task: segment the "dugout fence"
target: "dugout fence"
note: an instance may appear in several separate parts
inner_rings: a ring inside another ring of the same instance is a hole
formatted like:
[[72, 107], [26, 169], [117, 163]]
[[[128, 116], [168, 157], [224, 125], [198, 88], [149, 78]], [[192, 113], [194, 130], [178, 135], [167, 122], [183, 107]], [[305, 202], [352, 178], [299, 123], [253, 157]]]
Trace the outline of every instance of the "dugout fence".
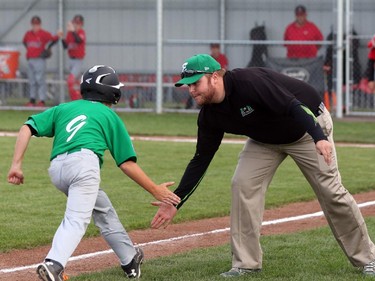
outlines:
[[[109, 0], [105, 1], [91, 0], [2, 0], [0, 14], [4, 24], [0, 29], [0, 109], [24, 109], [29, 95], [25, 49], [22, 45], [23, 34], [30, 28], [30, 20], [33, 15], [39, 15], [42, 19], [42, 27], [53, 33], [65, 27], [75, 14], [82, 14], [85, 19], [85, 29], [87, 37], [86, 55], [82, 71], [93, 64], [108, 64], [116, 69], [125, 85], [118, 110], [165, 112], [173, 111], [196, 112], [197, 108], [190, 98], [186, 88], [175, 88], [174, 84], [179, 78], [180, 67], [185, 58], [197, 53], [210, 53], [210, 43], [218, 43], [229, 62], [228, 69], [256, 66], [269, 67], [313, 84], [325, 100], [333, 115], [340, 117], [347, 115], [374, 115], [374, 92], [369, 88], [366, 73], [368, 48], [367, 43], [375, 32], [373, 15], [375, 8], [371, 0], [320, 0], [314, 1], [300, 0], [193, 0], [189, 1], [175, 0]], [[67, 56], [60, 43], [53, 48], [53, 54], [47, 63], [47, 106], [69, 101], [66, 79], [68, 73]], [[322, 35], [322, 40], [302, 41], [284, 41], [285, 28], [295, 20], [294, 8], [299, 5], [306, 6], [307, 18], [318, 27]], [[1, 77], [2, 66], [6, 68], [4, 48], [19, 51], [19, 61], [15, 77]], [[307, 58], [287, 58], [287, 48], [291, 45], [299, 45], [306, 49], [313, 44], [319, 47], [316, 56]], [[329, 72], [323, 70], [330, 66]]]

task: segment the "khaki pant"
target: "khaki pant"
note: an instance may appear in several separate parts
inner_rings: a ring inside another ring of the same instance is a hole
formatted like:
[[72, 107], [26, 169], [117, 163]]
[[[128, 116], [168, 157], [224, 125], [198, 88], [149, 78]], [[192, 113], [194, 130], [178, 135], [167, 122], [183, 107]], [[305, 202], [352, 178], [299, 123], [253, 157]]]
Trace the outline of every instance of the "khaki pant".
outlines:
[[[336, 239], [352, 264], [359, 267], [364, 265], [375, 259], [375, 247], [368, 234], [366, 225], [357, 204], [349, 192], [343, 187], [337, 164], [336, 151], [334, 150], [332, 156], [333, 161], [330, 166], [325, 163], [323, 157], [316, 152], [315, 145], [310, 135], [305, 134], [302, 138], [294, 143], [282, 145], [272, 145], [260, 143], [249, 139], [240, 154], [238, 164], [232, 180], [231, 236], [232, 254], [232, 267], [257, 269], [262, 267], [262, 251], [259, 240], [265, 202], [265, 194], [275, 172], [277, 168], [288, 155], [294, 160], [310, 184], [314, 191], [331, 229]], [[326, 109], [318, 118], [319, 123], [329, 140], [333, 145], [332, 128], [332, 118]]]

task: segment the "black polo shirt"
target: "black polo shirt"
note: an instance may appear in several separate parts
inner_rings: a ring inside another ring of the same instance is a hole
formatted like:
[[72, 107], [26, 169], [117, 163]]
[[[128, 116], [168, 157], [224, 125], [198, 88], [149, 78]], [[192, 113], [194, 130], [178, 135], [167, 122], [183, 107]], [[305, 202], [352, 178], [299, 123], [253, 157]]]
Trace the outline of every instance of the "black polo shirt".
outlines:
[[[200, 111], [198, 119], [198, 136], [195, 156], [189, 163], [178, 187], [175, 192], [182, 200], [178, 207], [182, 205], [194, 191], [203, 177], [208, 166], [221, 143], [224, 133], [228, 133], [247, 136], [256, 141], [271, 144], [285, 144], [294, 142], [301, 138], [307, 131], [311, 134], [315, 142], [326, 138], [318, 124], [314, 123], [314, 117], [302, 109], [301, 105], [307, 107], [317, 117], [321, 99], [316, 90], [308, 84], [266, 68], [244, 68], [226, 72], [224, 78], [225, 98], [221, 103], [204, 105]], [[306, 118], [310, 118], [311, 122], [306, 122]], [[315, 124], [316, 128], [310, 129]]]

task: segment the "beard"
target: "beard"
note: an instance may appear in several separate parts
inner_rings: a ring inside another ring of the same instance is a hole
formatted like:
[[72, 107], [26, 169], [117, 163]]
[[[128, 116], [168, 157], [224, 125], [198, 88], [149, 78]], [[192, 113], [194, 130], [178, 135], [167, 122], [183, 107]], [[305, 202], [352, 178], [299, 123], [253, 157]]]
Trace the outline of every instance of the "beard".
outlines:
[[211, 83], [211, 76], [209, 76], [207, 82], [207, 88], [204, 94], [200, 94], [195, 97], [194, 98], [194, 99], [199, 106], [206, 105], [204, 104], [209, 104], [213, 103], [215, 92], [214, 88]]

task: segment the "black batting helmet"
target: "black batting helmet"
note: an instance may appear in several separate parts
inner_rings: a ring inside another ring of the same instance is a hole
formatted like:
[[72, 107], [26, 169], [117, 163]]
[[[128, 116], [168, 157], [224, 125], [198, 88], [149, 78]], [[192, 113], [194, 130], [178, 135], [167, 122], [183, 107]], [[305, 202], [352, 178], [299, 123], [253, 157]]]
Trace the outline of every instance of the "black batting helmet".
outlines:
[[120, 88], [125, 85], [119, 82], [119, 79], [114, 69], [111, 67], [103, 65], [96, 65], [87, 70], [82, 76], [80, 87], [82, 97], [86, 100], [105, 102], [113, 104], [117, 104], [121, 96], [121, 92]]

